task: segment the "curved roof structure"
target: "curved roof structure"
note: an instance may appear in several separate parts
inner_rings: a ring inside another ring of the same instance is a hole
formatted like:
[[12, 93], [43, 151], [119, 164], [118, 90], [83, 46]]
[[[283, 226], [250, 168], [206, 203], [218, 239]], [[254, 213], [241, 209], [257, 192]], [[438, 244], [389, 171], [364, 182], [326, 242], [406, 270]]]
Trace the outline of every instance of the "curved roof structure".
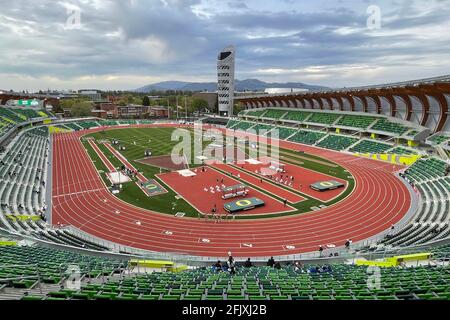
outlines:
[[450, 75], [440, 77], [372, 86], [336, 89], [324, 91], [311, 91], [304, 93], [275, 94], [254, 96], [244, 96], [236, 97], [236, 101], [243, 103], [247, 108], [270, 107], [285, 107], [326, 110], [356, 111], [395, 117], [429, 128], [432, 132], [445, 131], [450, 131], [449, 109], [450, 97]]

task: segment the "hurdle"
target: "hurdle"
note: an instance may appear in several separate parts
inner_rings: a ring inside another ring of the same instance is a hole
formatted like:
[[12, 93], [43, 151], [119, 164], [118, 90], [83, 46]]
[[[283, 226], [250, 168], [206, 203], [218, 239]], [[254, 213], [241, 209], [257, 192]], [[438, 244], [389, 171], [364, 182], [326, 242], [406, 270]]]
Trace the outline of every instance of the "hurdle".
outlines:
[[285, 165], [276, 161], [270, 161], [270, 165], [269, 168], [276, 171], [277, 172], [285, 173], [286, 172], [285, 167]]
[[247, 186], [243, 184], [238, 184], [236, 185], [224, 187], [222, 188], [223, 196], [222, 194], [222, 199], [228, 199], [242, 196], [246, 196], [248, 193]]

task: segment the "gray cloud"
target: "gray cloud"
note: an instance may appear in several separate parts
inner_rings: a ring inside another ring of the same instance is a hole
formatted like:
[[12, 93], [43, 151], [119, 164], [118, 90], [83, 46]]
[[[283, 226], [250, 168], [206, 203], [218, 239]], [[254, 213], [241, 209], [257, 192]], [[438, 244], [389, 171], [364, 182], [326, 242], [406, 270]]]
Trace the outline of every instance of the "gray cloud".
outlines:
[[[338, 1], [324, 8], [311, 7], [307, 10], [308, 4], [285, 0], [281, 8], [276, 0], [272, 2], [273, 11], [267, 4], [262, 8], [250, 1], [230, 0], [223, 3], [223, 8], [198, 0], [66, 0], [12, 1], [0, 0], [0, 42], [2, 46], [0, 53], [0, 88], [15, 89], [61, 86], [82, 87], [98, 84], [98, 88], [132, 88], [147, 84], [146, 81], [175, 79], [202, 80], [215, 80], [215, 54], [224, 46], [234, 44], [237, 48], [237, 74], [238, 78], [255, 77], [279, 81], [306, 81], [332, 86], [340, 81], [345, 85], [353, 85], [400, 80], [413, 76], [431, 76], [449, 72], [450, 48], [449, 24], [450, 10], [444, 1], [379, 1], [382, 12], [382, 29], [373, 31], [368, 30], [366, 8], [371, 2], [355, 5], [353, 1]], [[66, 30], [64, 26], [69, 15], [67, 8], [81, 8], [81, 25], [80, 29]]]

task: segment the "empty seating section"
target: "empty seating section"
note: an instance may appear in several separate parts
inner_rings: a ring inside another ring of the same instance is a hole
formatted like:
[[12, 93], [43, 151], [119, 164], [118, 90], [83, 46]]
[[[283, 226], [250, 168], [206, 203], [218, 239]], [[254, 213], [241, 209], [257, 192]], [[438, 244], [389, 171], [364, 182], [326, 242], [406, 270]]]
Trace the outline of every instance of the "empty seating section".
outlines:
[[406, 155], [410, 155], [417, 154], [417, 152], [413, 150], [405, 148], [400, 147], [396, 147], [391, 150], [387, 151], [387, 153], [392, 154]]
[[286, 110], [272, 109], [268, 109], [266, 113], [264, 114], [264, 118], [279, 119], [285, 114], [289, 111]]
[[357, 138], [349, 137], [341, 135], [331, 135], [331, 134], [317, 144], [318, 148], [319, 147], [340, 151], [346, 149], [359, 140]]
[[450, 255], [450, 244], [445, 245], [437, 246], [432, 249], [433, 257], [436, 258], [448, 258]]
[[419, 133], [417, 130], [412, 130], [408, 131], [404, 134], [407, 136], [409, 136], [413, 137]]
[[359, 115], [343, 115], [336, 124], [336, 125], [349, 127], [365, 129], [369, 127], [377, 118], [375, 117]]
[[325, 137], [326, 133], [314, 131], [311, 131], [299, 130], [296, 134], [288, 139], [290, 141], [306, 144], [310, 145], [314, 145], [317, 141]]
[[407, 268], [380, 268], [381, 281], [379, 286], [367, 286], [370, 275], [367, 271], [367, 267], [338, 264], [327, 267], [327, 271], [315, 272], [323, 267], [311, 265], [303, 267], [295, 271], [293, 267], [285, 267], [279, 270], [267, 267], [238, 268], [236, 275], [232, 276], [227, 272], [218, 273], [212, 270], [197, 269], [178, 273], [163, 273], [157, 272], [132, 276], [104, 283], [95, 283], [83, 285], [80, 290], [64, 290], [49, 293], [46, 297], [57, 297], [74, 300], [82, 299], [87, 300], [390, 300], [421, 299], [446, 300], [450, 298], [449, 286], [450, 279], [449, 266], [422, 266]]
[[414, 182], [419, 182], [437, 178], [445, 176], [445, 172], [446, 164], [444, 161], [433, 158], [426, 159], [420, 159], [417, 161], [410, 167], [405, 172], [408, 178]]
[[[70, 274], [69, 265], [75, 265], [79, 268], [80, 276], [93, 277], [97, 277], [102, 274], [107, 275], [120, 271], [127, 265], [126, 261], [89, 256], [60, 250], [31, 246], [0, 246], [0, 284], [6, 284], [7, 286], [21, 288], [29, 288], [35, 285], [39, 277], [43, 283], [54, 284], [58, 283]], [[17, 279], [8, 281], [3, 279]], [[23, 277], [28, 277], [25, 279], [20, 279]]]
[[35, 215], [42, 210], [45, 204], [45, 184], [47, 177], [47, 160], [49, 149], [49, 136], [47, 127], [41, 127], [24, 132], [15, 138], [15, 141], [10, 144], [11, 148], [5, 153], [1, 159], [0, 166], [0, 190], [1, 212], [5, 214]]
[[142, 124], [152, 124], [155, 122], [152, 120], [139, 120], [139, 123]]
[[450, 235], [450, 177], [445, 176], [445, 164], [443, 161], [433, 158], [417, 160], [410, 168], [405, 171], [406, 177], [414, 183], [421, 196], [421, 201], [417, 212], [412, 222], [394, 234], [387, 236], [381, 243], [392, 246], [407, 246], [425, 243], [446, 238]]
[[76, 130], [80, 130], [83, 128], [76, 123], [66, 123], [63, 125], [73, 130], [78, 131]]
[[37, 111], [33, 109], [21, 108], [9, 108], [10, 111], [15, 113], [24, 120], [30, 119], [33, 118], [41, 118], [42, 116]]
[[312, 116], [307, 119], [307, 122], [314, 123], [316, 123], [328, 125], [332, 125], [340, 116], [339, 114], [331, 113], [313, 113]]
[[259, 124], [258, 122], [258, 124], [252, 127], [251, 130], [253, 132], [254, 132], [259, 135], [266, 135], [268, 132], [269, 131], [275, 128], [275, 127], [270, 125], [264, 124]]
[[299, 122], [303, 122], [306, 119], [311, 115], [311, 112], [301, 111], [290, 111], [284, 116], [283, 116], [282, 120], [287, 120]]
[[13, 128], [14, 125], [12, 123], [5, 121], [3, 121], [0, 117], [0, 136], [12, 128]]
[[382, 118], [384, 119], [379, 119], [370, 129], [380, 131], [401, 135], [404, 133], [408, 130], [408, 128], [398, 123], [391, 122], [386, 119]]
[[282, 127], [277, 127], [279, 134], [279, 139], [283, 140], [286, 139], [298, 131], [298, 129]]
[[24, 121], [24, 119], [20, 117], [16, 114], [7, 108], [1, 107], [0, 108], [0, 118], [3, 119], [3, 122], [15, 123], [19, 123]]
[[265, 109], [258, 109], [254, 110], [248, 110], [245, 114], [245, 116], [257, 117], [261, 117], [266, 111]]
[[114, 126], [118, 124], [117, 121], [113, 120], [102, 120], [98, 121], [99, 124], [103, 126]]
[[77, 122], [77, 126], [78, 125], [85, 129], [89, 129], [94, 127], [98, 127], [100, 125], [97, 122], [93, 121], [83, 121], [81, 122]]
[[428, 139], [429, 140], [435, 143], [436, 144], [441, 144], [449, 140], [450, 140], [450, 138], [449, 136], [441, 135], [436, 135]]
[[237, 130], [245, 131], [249, 129], [256, 124], [253, 122], [240, 121], [240, 122], [236, 124], [236, 125], [232, 127], [232, 129]]
[[137, 123], [137, 120], [118, 120], [118, 122], [117, 120], [118, 124], [124, 125], [129, 124], [127, 125], [132, 125]]
[[232, 128], [240, 122], [241, 121], [235, 120], [229, 120], [226, 126], [228, 128]]
[[366, 140], [362, 140], [361, 142], [352, 147], [349, 151], [353, 152], [364, 153], [371, 153], [376, 154], [385, 153], [387, 150], [392, 148], [392, 145], [381, 143], [374, 141]]

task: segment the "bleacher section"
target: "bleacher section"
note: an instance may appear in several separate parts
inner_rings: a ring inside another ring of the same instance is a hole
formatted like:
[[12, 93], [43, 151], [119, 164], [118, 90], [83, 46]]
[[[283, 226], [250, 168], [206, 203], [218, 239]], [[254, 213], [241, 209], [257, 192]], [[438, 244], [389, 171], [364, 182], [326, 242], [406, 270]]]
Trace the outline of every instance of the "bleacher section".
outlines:
[[362, 153], [368, 153], [379, 154], [384, 153], [388, 150], [392, 148], [392, 145], [381, 143], [374, 141], [366, 140], [362, 140], [361, 142], [352, 147], [349, 151], [353, 152]]
[[268, 109], [266, 113], [264, 114], [264, 118], [279, 119], [285, 114], [289, 111], [286, 110], [272, 109]]
[[99, 250], [107, 250], [107, 248], [81, 239], [65, 230], [54, 230], [41, 220], [44, 216], [47, 206], [45, 199], [46, 194], [47, 170], [49, 147], [49, 131], [47, 127], [38, 127], [31, 130], [24, 132], [17, 136], [8, 149], [0, 158], [0, 223], [13, 232], [29, 235], [39, 239], [56, 243]]
[[343, 117], [335, 124], [339, 126], [344, 126], [348, 127], [365, 129], [369, 127], [377, 118], [376, 117], [357, 115], [343, 115]]
[[329, 113], [313, 113], [312, 116], [307, 119], [307, 122], [310, 123], [317, 123], [327, 125], [332, 125], [340, 116], [339, 114]]
[[16, 138], [16, 142], [11, 144], [11, 147], [1, 159], [0, 166], [0, 179], [1, 183], [0, 190], [1, 212], [5, 214], [20, 215], [34, 215], [43, 210], [45, 203], [45, 184], [47, 176], [47, 160], [49, 144], [48, 137], [48, 129], [45, 127], [40, 127], [26, 132]]
[[268, 131], [269, 131], [275, 128], [274, 126], [265, 124], [258, 124], [251, 128], [251, 130], [255, 132], [259, 135], [260, 134], [262, 135], [264, 132], [264, 135], [268, 133]]
[[282, 127], [277, 127], [277, 128], [279, 132], [279, 139], [283, 140], [286, 139], [298, 131], [298, 129]]
[[[449, 266], [422, 266], [406, 268], [380, 268], [380, 275], [382, 280], [379, 286], [368, 286], [370, 274], [365, 266], [358, 266], [337, 264], [329, 266], [310, 265], [304, 266], [295, 271], [293, 266], [285, 266], [279, 270], [268, 267], [254, 267], [248, 268], [238, 267], [236, 275], [232, 276], [229, 272], [220, 272], [210, 269], [198, 269], [176, 273], [155, 272], [146, 274], [141, 274], [97, 284], [84, 284], [80, 290], [62, 290], [58, 292], [50, 292], [46, 298], [78, 300], [407, 300], [411, 299], [418, 300], [446, 300], [450, 299], [448, 288], [450, 280]], [[42, 298], [27, 296], [27, 300]], [[117, 268], [113, 263], [110, 270]]]
[[236, 125], [231, 128], [235, 130], [245, 131], [247, 130], [256, 124], [257, 123], [252, 122], [240, 121], [240, 122], [236, 124]]
[[419, 131], [415, 130], [410, 130], [408, 131], [403, 135], [413, 137], [419, 133]]
[[101, 120], [97, 122], [102, 126], [114, 126], [118, 124], [117, 121], [113, 120]]
[[0, 108], [0, 118], [2, 118], [4, 122], [14, 123], [19, 123], [24, 121], [24, 119], [20, 117], [16, 114], [7, 108], [1, 107]]
[[284, 116], [283, 116], [282, 120], [287, 120], [299, 122], [303, 122], [306, 119], [311, 115], [311, 112], [301, 111], [290, 111]]
[[450, 137], [445, 135], [436, 135], [428, 139], [436, 144], [441, 144], [445, 142], [450, 140]]
[[410, 168], [405, 171], [405, 175], [408, 180], [414, 183], [421, 196], [421, 201], [420, 206], [412, 222], [394, 234], [386, 237], [381, 243], [385, 245], [394, 246], [407, 246], [421, 244], [446, 238], [450, 235], [450, 177], [445, 175], [445, 164], [443, 161], [433, 158], [418, 160]]
[[265, 109], [258, 109], [254, 110], [248, 110], [245, 114], [245, 116], [257, 117], [261, 117], [266, 111]]
[[226, 126], [226, 128], [229, 128], [230, 129], [237, 125], [240, 121], [236, 120], [229, 120]]
[[405, 172], [407, 177], [414, 182], [421, 182], [442, 177], [446, 175], [445, 174], [446, 162], [433, 158], [428, 159], [421, 159], [416, 162]]
[[93, 121], [83, 121], [81, 122], [77, 122], [77, 125], [81, 126], [84, 129], [89, 129], [94, 127], [98, 127], [100, 125], [97, 122]]
[[317, 144], [318, 148], [319, 147], [325, 148], [333, 150], [340, 151], [346, 149], [358, 141], [358, 139], [356, 138], [340, 135], [331, 135], [331, 134]]
[[406, 155], [410, 155], [417, 154], [417, 152], [413, 150], [400, 147], [396, 147], [391, 150], [387, 151], [387, 153], [392, 154]]
[[33, 109], [21, 108], [11, 108], [9, 109], [12, 113], [13, 112], [23, 119], [23, 121], [26, 120], [33, 118], [39, 118], [43, 116]]
[[289, 141], [301, 143], [310, 145], [314, 145], [317, 141], [325, 137], [326, 133], [314, 131], [311, 131], [299, 130], [296, 134], [288, 139]]
[[391, 122], [386, 119], [382, 118], [377, 121], [371, 128], [373, 130], [381, 131], [395, 134], [400, 135], [401, 135], [410, 129], [398, 123]]
[[130, 125], [137, 124], [137, 120], [118, 120], [117, 123], [121, 125]]
[[[80, 274], [80, 278], [84, 276], [93, 278], [102, 275], [110, 275], [115, 272], [119, 272], [125, 268], [128, 262], [123, 261], [90, 256], [59, 250], [39, 247], [27, 246], [0, 246], [0, 285], [6, 285], [7, 287], [24, 288], [29, 288], [35, 286], [39, 278], [43, 283], [52, 284], [56, 284], [67, 278], [68, 274], [68, 267], [73, 264], [79, 268]], [[19, 279], [23, 277], [27, 277], [24, 279]]]

